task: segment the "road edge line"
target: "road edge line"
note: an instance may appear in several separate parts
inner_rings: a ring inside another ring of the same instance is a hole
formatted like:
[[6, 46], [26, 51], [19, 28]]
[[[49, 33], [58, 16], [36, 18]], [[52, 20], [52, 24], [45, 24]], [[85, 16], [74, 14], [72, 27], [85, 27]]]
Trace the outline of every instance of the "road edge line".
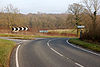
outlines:
[[18, 51], [21, 45], [18, 45], [17, 49], [16, 50], [16, 67], [19, 67], [18, 58]]

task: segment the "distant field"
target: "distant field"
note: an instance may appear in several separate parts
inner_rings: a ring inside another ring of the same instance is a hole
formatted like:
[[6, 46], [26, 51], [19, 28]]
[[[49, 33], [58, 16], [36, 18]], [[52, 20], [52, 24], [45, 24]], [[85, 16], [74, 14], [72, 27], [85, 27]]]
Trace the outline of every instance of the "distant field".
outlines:
[[0, 40], [0, 67], [9, 67], [9, 63], [11, 51], [12, 51], [13, 47], [15, 47], [15, 42], [7, 40], [1, 39]]
[[56, 30], [48, 30], [48, 32], [52, 32], [63, 33], [67, 33], [76, 34], [77, 30], [75, 29], [58, 29]]
[[57, 35], [55, 36], [60, 36], [73, 37], [77, 37], [77, 35], [76, 31], [77, 33], [76, 29], [58, 29], [54, 30], [48, 30], [48, 33], [43, 33], [49, 35], [54, 36]]

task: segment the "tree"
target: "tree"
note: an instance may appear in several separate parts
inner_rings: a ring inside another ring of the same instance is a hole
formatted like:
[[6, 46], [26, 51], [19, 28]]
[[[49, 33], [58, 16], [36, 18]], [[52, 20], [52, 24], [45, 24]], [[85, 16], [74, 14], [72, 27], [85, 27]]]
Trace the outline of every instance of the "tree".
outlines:
[[100, 0], [83, 0], [83, 4], [84, 4], [86, 8], [85, 12], [87, 12], [85, 13], [89, 15], [92, 21], [92, 32], [90, 33], [93, 33], [93, 40], [95, 37], [95, 35], [97, 23], [97, 14], [100, 8]]
[[32, 14], [30, 12], [29, 17], [29, 27], [32, 28], [33, 27], [32, 18]]
[[[74, 25], [75, 23], [75, 26], [81, 25], [79, 24], [82, 17], [83, 11], [84, 13], [84, 6], [80, 4], [74, 3], [70, 5], [69, 5], [68, 9], [68, 13], [72, 14], [75, 21]], [[78, 34], [78, 28], [77, 30], [77, 36]], [[72, 18], [71, 17], [71, 19], [72, 19]]]
[[20, 11], [16, 8], [14, 8], [11, 4], [9, 5], [8, 5], [5, 7], [3, 12], [5, 13], [7, 21], [8, 28], [10, 28], [14, 25], [16, 25], [14, 23], [16, 20], [15, 21], [16, 17], [16, 16], [19, 12]]

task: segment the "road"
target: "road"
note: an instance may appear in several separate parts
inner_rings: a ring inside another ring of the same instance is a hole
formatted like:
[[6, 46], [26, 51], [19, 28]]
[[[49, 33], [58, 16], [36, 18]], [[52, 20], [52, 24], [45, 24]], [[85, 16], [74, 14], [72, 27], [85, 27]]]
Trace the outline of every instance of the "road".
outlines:
[[93, 54], [89, 52], [81, 50], [81, 49], [74, 47], [68, 43], [67, 42], [68, 38], [48, 38], [46, 39], [42, 39], [34, 40], [26, 41], [19, 45], [14, 51], [11, 58], [12, 58], [11, 61], [13, 62], [10, 62], [10, 67], [100, 67], [100, 56], [98, 55]]

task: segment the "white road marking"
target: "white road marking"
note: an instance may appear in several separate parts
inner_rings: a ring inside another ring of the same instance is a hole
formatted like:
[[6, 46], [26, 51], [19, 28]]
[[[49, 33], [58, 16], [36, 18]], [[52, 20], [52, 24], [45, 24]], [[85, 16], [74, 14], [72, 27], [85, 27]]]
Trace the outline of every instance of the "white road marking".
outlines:
[[[52, 40], [50, 40], [47, 42], [48, 47], [53, 51], [54, 51], [55, 53], [58, 54], [59, 56], [64, 57], [67, 59], [72, 60], [57, 51], [51, 47], [49, 44], [50, 41], [52, 41]], [[73, 62], [75, 63], [75, 65], [79, 66], [79, 67], [84, 67], [84, 66], [74, 61]], [[54, 40], [54, 39], [53, 39]]]
[[63, 55], [52, 48], [49, 48], [56, 53], [61, 56], [63, 56]]
[[20, 46], [19, 44], [16, 50], [16, 67], [19, 67], [18, 58], [18, 51]]
[[79, 49], [84, 51], [95, 55], [100, 56], [100, 54], [98, 54], [96, 53], [85, 49], [74, 45], [68, 42], [68, 40], [66, 40], [67, 43], [72, 46]]
[[[18, 44], [18, 46], [16, 50], [16, 67], [19, 67], [18, 56], [18, 52], [21, 45], [19, 45], [23, 43], [22, 42], [21, 40]], [[37, 39], [33, 41], [39, 40]]]
[[47, 44], [52, 51], [53, 51], [57, 54], [61, 56], [64, 56], [62, 54], [58, 52], [49, 45], [50, 40], [51, 41], [50, 39], [47, 43]]
[[80, 67], [85, 67], [79, 64], [79, 63], [75, 63], [76, 65]]

